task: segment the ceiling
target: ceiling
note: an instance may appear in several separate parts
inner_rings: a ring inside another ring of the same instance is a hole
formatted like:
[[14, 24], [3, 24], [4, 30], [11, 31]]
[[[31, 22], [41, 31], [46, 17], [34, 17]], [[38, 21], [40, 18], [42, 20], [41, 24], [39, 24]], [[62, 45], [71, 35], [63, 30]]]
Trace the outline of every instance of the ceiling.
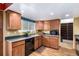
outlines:
[[21, 13], [23, 17], [29, 18], [35, 20], [43, 20], [54, 19], [58, 18], [62, 19], [66, 19], [75, 17], [79, 16], [79, 3], [23, 3], [25, 4], [21, 3], [15, 3], [13, 4], [5, 10], [9, 9], [20, 13]]

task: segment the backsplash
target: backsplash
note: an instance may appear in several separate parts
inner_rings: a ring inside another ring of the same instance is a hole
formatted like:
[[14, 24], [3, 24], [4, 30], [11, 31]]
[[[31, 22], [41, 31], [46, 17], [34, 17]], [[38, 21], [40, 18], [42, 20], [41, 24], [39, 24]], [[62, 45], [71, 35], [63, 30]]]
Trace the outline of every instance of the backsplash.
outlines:
[[6, 37], [9, 36], [14, 36], [19, 35], [23, 35], [23, 33], [21, 31], [20, 33], [18, 29], [17, 31], [6, 31], [5, 35]]

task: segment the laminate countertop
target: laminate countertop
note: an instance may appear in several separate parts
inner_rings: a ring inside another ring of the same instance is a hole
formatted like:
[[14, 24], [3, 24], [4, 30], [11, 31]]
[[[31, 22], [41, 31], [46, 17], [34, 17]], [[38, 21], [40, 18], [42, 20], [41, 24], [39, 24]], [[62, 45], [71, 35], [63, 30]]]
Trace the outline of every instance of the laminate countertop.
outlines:
[[59, 38], [59, 35], [43, 35], [43, 37], [55, 37]]
[[15, 38], [17, 37], [13, 38], [7, 39], [6, 40], [11, 43], [14, 42], [22, 40], [24, 40], [28, 39], [39, 36], [41, 35], [30, 35], [32, 36], [25, 37], [21, 37]]

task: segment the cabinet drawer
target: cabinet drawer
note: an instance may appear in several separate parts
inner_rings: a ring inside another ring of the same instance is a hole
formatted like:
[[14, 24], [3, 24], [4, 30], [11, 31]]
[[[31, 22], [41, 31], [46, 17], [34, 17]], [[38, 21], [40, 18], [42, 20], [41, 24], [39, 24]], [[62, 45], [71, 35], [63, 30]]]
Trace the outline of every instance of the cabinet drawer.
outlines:
[[25, 41], [16, 41], [18, 42], [13, 42], [12, 45], [12, 47], [19, 46], [17, 45], [25, 44]]

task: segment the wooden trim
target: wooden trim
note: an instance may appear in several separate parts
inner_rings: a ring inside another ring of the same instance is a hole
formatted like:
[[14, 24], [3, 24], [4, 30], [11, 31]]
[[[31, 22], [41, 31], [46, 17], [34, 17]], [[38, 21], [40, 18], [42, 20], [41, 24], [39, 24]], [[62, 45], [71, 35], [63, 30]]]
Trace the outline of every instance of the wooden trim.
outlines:
[[8, 9], [10, 10], [5, 11], [8, 13], [9, 12], [13, 12], [21, 15], [22, 14], [15, 11]]

